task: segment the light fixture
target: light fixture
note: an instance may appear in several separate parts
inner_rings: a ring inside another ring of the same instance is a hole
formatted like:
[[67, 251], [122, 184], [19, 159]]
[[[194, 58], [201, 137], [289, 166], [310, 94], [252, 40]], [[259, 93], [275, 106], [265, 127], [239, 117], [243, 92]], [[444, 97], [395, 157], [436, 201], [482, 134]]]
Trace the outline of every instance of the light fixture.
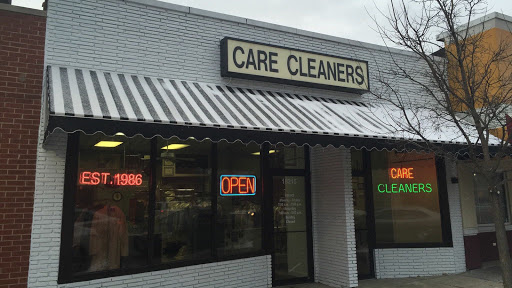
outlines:
[[[269, 149], [268, 154], [271, 154], [279, 152], [278, 150], [270, 150]], [[258, 152], [250, 153], [253, 155], [260, 155], [260, 154], [259, 150]]]
[[114, 135], [116, 136], [125, 136], [125, 134], [121, 132], [119, 132]]
[[100, 141], [93, 146], [97, 147], [112, 148], [119, 146], [124, 142], [114, 141]]
[[185, 148], [191, 145], [185, 144], [171, 144], [166, 146], [165, 146], [160, 149], [165, 150], [176, 150]]

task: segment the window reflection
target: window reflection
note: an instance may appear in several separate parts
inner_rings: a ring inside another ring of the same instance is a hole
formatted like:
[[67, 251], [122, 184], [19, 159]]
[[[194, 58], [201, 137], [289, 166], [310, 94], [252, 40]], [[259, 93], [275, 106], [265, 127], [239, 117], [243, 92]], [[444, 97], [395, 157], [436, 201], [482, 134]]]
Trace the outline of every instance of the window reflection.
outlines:
[[[72, 264], [72, 273], [76, 275], [88, 273], [144, 266], [148, 265], [148, 256], [151, 264], [180, 262], [194, 260], [200, 261], [261, 251], [262, 247], [262, 194], [260, 171], [260, 145], [220, 143], [215, 147], [210, 141], [167, 139], [148, 140], [141, 137], [128, 138], [121, 135], [109, 137], [102, 135], [89, 135], [81, 134], [79, 142], [78, 173], [75, 198]], [[220, 196], [219, 175], [238, 175], [237, 195]], [[213, 156], [217, 157], [217, 174], [213, 175]], [[217, 213], [214, 218], [212, 202], [217, 197]], [[154, 205], [154, 220], [148, 209]], [[154, 234], [147, 235], [150, 225]], [[150, 196], [150, 189], [154, 189], [154, 198]], [[148, 254], [149, 246], [153, 248], [152, 255]], [[217, 253], [212, 253], [212, 248], [217, 248]], [[156, 158], [152, 159], [152, 148]]]
[[[98, 135], [92, 136], [81, 135], [78, 166], [78, 178], [74, 219], [73, 250], [73, 272], [79, 273], [109, 270], [138, 266], [146, 264], [147, 250], [147, 218], [149, 167], [149, 141], [142, 138], [107, 137]], [[97, 145], [103, 140], [103, 144]]]
[[289, 169], [304, 169], [305, 165], [304, 151], [304, 147], [290, 146], [281, 145], [272, 146], [269, 150], [269, 154], [270, 168]]
[[[473, 172], [473, 181], [475, 192], [475, 202], [477, 219], [479, 224], [490, 224], [494, 223], [493, 216], [493, 207], [490, 201], [490, 196], [488, 190], [488, 185], [486, 180], [484, 176]], [[508, 211], [507, 207], [508, 205], [507, 200], [506, 193], [501, 193], [499, 194], [502, 199], [503, 206], [501, 207], [505, 216], [505, 222], [508, 222]], [[504, 184], [499, 191], [506, 192]], [[502, 181], [505, 175], [501, 174], [499, 179]]]
[[273, 176], [273, 183], [274, 231], [274, 254], [275, 280], [282, 280], [305, 277], [308, 277], [307, 234], [306, 201], [305, 184], [305, 178], [302, 176]]
[[439, 202], [439, 195], [435, 162], [435, 156], [431, 154], [384, 152], [372, 152], [371, 157], [372, 177], [375, 212], [376, 237], [377, 243], [439, 243], [443, 241], [442, 235], [441, 218]]
[[250, 196], [221, 196], [218, 194], [216, 234], [217, 239], [218, 255], [224, 255], [235, 254], [246, 252], [256, 251], [262, 248], [262, 212], [261, 207], [262, 191], [257, 187], [261, 187], [260, 176], [260, 147], [255, 144], [246, 145], [238, 143], [232, 144], [225, 142], [218, 143], [218, 171], [217, 180], [222, 175], [251, 175], [256, 176], [256, 195]]
[[211, 183], [211, 142], [168, 140], [159, 139], [157, 147], [159, 155], [156, 174], [157, 183], [156, 194], [155, 227], [155, 255], [160, 262], [165, 263], [175, 261], [198, 258], [209, 258], [211, 249]]

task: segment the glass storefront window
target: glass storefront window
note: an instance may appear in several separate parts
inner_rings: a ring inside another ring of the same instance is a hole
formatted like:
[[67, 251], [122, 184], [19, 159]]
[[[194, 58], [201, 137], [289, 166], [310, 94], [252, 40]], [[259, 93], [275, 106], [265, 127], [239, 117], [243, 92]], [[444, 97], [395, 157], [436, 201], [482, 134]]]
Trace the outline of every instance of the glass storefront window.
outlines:
[[[210, 141], [167, 139], [148, 140], [141, 137], [128, 138], [123, 136], [79, 135], [78, 168], [75, 198], [73, 242], [71, 261], [72, 265], [71, 274], [76, 275], [144, 266], [187, 261], [202, 261], [216, 257], [240, 255], [262, 251], [262, 196], [260, 170], [260, 145], [220, 143], [215, 147]], [[244, 182], [240, 179], [240, 187], [256, 190], [254, 195], [236, 195], [221, 196], [220, 175], [246, 175]], [[213, 197], [217, 198], [216, 216], [212, 205]], [[214, 155], [217, 160], [217, 166], [212, 168]], [[154, 213], [149, 213], [149, 207], [155, 207]], [[255, 182], [247, 183], [252, 176]], [[218, 252], [212, 253], [214, 246]], [[150, 195], [154, 190], [154, 198]], [[214, 227], [213, 219], [217, 219]], [[150, 247], [153, 253], [149, 255]]]
[[[262, 210], [261, 208], [262, 198], [260, 170], [260, 145], [252, 144], [247, 145], [238, 143], [232, 144], [225, 142], [217, 143], [218, 155], [218, 160], [217, 180], [223, 175], [233, 175], [254, 176], [256, 180], [255, 191], [255, 195], [231, 196], [222, 195], [220, 190], [218, 194], [216, 233], [217, 251], [219, 255], [224, 255], [237, 254], [243, 252], [254, 252], [262, 249]], [[234, 180], [232, 187], [239, 180]], [[244, 181], [244, 187], [239, 189], [247, 189]]]
[[442, 243], [443, 241], [440, 205], [435, 158], [432, 154], [384, 152], [372, 152], [371, 156], [372, 178], [373, 189], [376, 242], [381, 244], [414, 243]]
[[[88, 135], [77, 133], [70, 136], [69, 145], [76, 148], [78, 153], [69, 153], [68, 158], [70, 166], [75, 163], [77, 170], [66, 172], [66, 185], [70, 191], [65, 194], [66, 219], [70, 219], [63, 232], [61, 251], [62, 258], [58, 279], [63, 283], [130, 273], [134, 271], [161, 269], [253, 256], [264, 251], [262, 161], [268, 160], [265, 166], [274, 168], [266, 173], [286, 170], [303, 176], [274, 176], [274, 181], [269, 184], [268, 191], [275, 191], [274, 204], [275, 224], [268, 227], [275, 230], [274, 244], [279, 260], [278, 269], [284, 279], [308, 276], [306, 199], [305, 153], [302, 147], [275, 146], [268, 157], [261, 157], [262, 147], [254, 144], [233, 143], [174, 139], [147, 139], [138, 136], [130, 138], [123, 135], [107, 136], [102, 134]], [[300, 253], [287, 253], [302, 247]], [[270, 205], [267, 213], [273, 213]]]
[[270, 148], [269, 151], [270, 168], [287, 169], [304, 169], [305, 167], [304, 148], [302, 147], [293, 146], [275, 145]]
[[360, 174], [364, 173], [364, 166], [363, 151], [361, 150], [351, 149], [351, 159], [352, 173], [355, 174], [359, 173]]
[[145, 265], [147, 257], [147, 248], [149, 179], [149, 160], [150, 148], [149, 141], [140, 137], [129, 139], [121, 136], [109, 137], [95, 135], [81, 138], [79, 147], [77, 188], [75, 198], [75, 202], [72, 267], [72, 271], [77, 274], [90, 272], [110, 270]]
[[207, 142], [168, 140], [159, 139], [157, 143], [157, 157], [155, 204], [155, 245], [154, 249], [157, 262], [165, 263], [174, 261], [205, 258], [211, 257], [211, 218], [212, 214], [211, 205], [211, 143]]

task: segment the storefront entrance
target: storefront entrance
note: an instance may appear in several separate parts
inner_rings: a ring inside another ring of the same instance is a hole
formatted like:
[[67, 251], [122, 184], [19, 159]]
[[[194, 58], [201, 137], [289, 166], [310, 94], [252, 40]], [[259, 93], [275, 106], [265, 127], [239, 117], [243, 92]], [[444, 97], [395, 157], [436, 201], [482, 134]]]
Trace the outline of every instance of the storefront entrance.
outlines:
[[283, 281], [295, 279], [306, 279], [309, 277], [308, 249], [306, 212], [305, 181], [304, 176], [273, 176], [274, 239], [274, 260], [273, 264], [275, 281]]
[[[296, 283], [311, 282], [313, 278], [311, 223], [310, 188], [309, 177], [309, 163], [307, 154], [296, 148], [281, 148], [278, 153], [269, 154], [271, 166], [269, 170], [270, 174], [267, 178], [271, 184], [272, 203], [271, 207], [272, 211], [272, 238], [273, 250], [272, 259], [273, 286]], [[285, 158], [277, 163], [272, 159], [278, 155]]]

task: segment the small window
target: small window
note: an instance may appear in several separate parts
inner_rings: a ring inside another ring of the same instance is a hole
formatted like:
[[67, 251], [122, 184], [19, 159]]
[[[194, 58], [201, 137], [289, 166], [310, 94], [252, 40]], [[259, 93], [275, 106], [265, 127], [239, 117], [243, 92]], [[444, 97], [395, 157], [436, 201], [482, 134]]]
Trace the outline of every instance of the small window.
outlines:
[[272, 146], [269, 150], [270, 168], [285, 169], [305, 169], [305, 155], [303, 147], [292, 146], [276, 145], [277, 146]]
[[[481, 175], [474, 173], [473, 176], [473, 180], [475, 195], [475, 202], [477, 218], [478, 224], [494, 224], [493, 215], [493, 210], [492, 205], [490, 202], [488, 187], [485, 178]], [[500, 191], [501, 191], [500, 195], [502, 199], [505, 204], [502, 208], [507, 222], [509, 221], [508, 208], [507, 210], [508, 205], [506, 197], [505, 198], [506, 192], [505, 185], [502, 185]], [[501, 180], [503, 180], [503, 174], [500, 175]]]

